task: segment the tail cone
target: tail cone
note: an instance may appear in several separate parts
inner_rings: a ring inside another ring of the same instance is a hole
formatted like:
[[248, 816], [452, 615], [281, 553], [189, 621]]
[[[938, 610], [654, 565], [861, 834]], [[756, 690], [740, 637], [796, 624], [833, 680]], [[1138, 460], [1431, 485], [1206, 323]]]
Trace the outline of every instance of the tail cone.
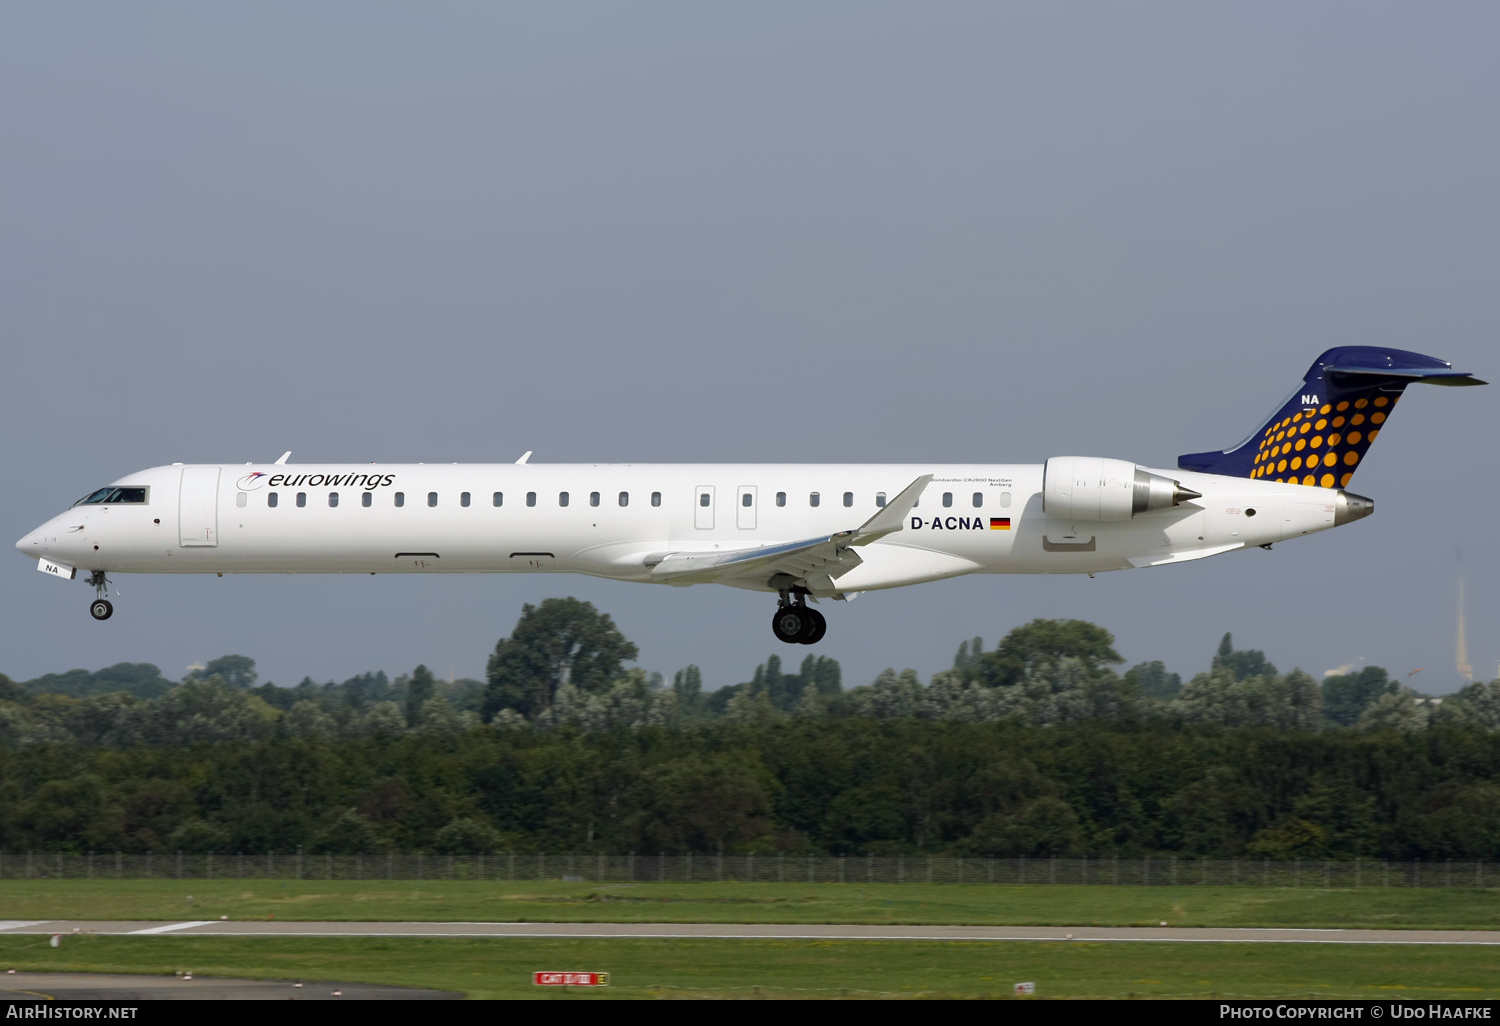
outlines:
[[1366, 497], [1340, 490], [1337, 494], [1335, 505], [1335, 527], [1372, 515], [1374, 508], [1373, 500]]
[[1175, 486], [1173, 498], [1173, 506], [1178, 505], [1185, 501], [1201, 498], [1203, 494], [1184, 487], [1174, 482]]

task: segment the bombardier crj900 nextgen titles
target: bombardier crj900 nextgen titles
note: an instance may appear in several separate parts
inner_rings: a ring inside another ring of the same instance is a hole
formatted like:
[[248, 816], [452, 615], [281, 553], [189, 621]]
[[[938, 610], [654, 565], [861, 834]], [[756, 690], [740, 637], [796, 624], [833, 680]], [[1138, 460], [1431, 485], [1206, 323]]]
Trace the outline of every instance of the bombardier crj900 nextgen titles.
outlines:
[[1372, 501], [1345, 490], [1409, 384], [1484, 385], [1434, 357], [1386, 348], [1339, 347], [1322, 354], [1283, 405], [1236, 448], [1183, 455], [1173, 471], [1110, 458], [1057, 456], [1039, 465], [649, 465], [532, 465], [524, 456], [514, 464], [320, 465], [171, 465], [139, 471], [93, 492], [16, 543], [47, 574], [72, 579], [81, 571], [97, 591], [90, 613], [100, 621], [111, 616], [107, 575], [122, 573], [580, 573], [621, 580], [679, 585], [717, 583], [778, 594], [772, 630], [785, 643], [816, 644], [828, 626], [813, 602], [975, 573], [1088, 573], [1177, 563], [1300, 537], [1363, 518], [1373, 511]]

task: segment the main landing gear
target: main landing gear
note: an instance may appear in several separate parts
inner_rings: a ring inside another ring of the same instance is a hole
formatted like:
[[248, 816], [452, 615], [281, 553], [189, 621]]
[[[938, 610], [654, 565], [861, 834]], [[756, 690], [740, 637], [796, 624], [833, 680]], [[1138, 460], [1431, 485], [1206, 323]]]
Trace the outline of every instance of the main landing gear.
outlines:
[[781, 600], [772, 620], [772, 631], [783, 643], [811, 645], [821, 641], [827, 630], [827, 620], [818, 610], [808, 607], [805, 601], [807, 592], [803, 589], [789, 589], [781, 591]]
[[88, 581], [96, 587], [96, 599], [90, 604], [90, 613], [93, 618], [100, 621], [109, 619], [113, 612], [113, 604], [106, 598], [109, 581], [103, 571], [92, 571]]

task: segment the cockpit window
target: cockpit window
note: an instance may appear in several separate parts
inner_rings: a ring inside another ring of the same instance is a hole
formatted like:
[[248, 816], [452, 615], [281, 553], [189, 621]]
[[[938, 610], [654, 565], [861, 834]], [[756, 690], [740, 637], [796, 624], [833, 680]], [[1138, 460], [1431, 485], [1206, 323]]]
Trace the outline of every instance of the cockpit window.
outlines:
[[148, 489], [144, 487], [116, 487], [104, 488], [90, 494], [79, 500], [73, 505], [112, 504], [147, 504]]

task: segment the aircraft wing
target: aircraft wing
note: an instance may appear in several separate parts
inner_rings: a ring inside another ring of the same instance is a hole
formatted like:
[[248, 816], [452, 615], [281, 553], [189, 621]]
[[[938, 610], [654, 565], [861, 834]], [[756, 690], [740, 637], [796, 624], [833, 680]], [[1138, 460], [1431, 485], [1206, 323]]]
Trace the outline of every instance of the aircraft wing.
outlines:
[[648, 557], [647, 564], [653, 580], [676, 584], [766, 581], [782, 573], [803, 582], [816, 594], [837, 591], [836, 578], [864, 562], [853, 548], [868, 544], [904, 528], [905, 519], [932, 478], [931, 474], [919, 477], [860, 527], [824, 536], [774, 545], [710, 550], [676, 551]]
[[850, 531], [839, 534], [778, 545], [707, 552], [675, 552], [664, 555], [650, 567], [652, 579], [675, 584], [704, 583], [726, 583], [737, 580], [767, 580], [782, 572], [800, 580], [807, 580], [811, 589], [817, 591], [836, 590], [832, 582], [844, 573], [862, 563], [862, 559], [849, 548]]

